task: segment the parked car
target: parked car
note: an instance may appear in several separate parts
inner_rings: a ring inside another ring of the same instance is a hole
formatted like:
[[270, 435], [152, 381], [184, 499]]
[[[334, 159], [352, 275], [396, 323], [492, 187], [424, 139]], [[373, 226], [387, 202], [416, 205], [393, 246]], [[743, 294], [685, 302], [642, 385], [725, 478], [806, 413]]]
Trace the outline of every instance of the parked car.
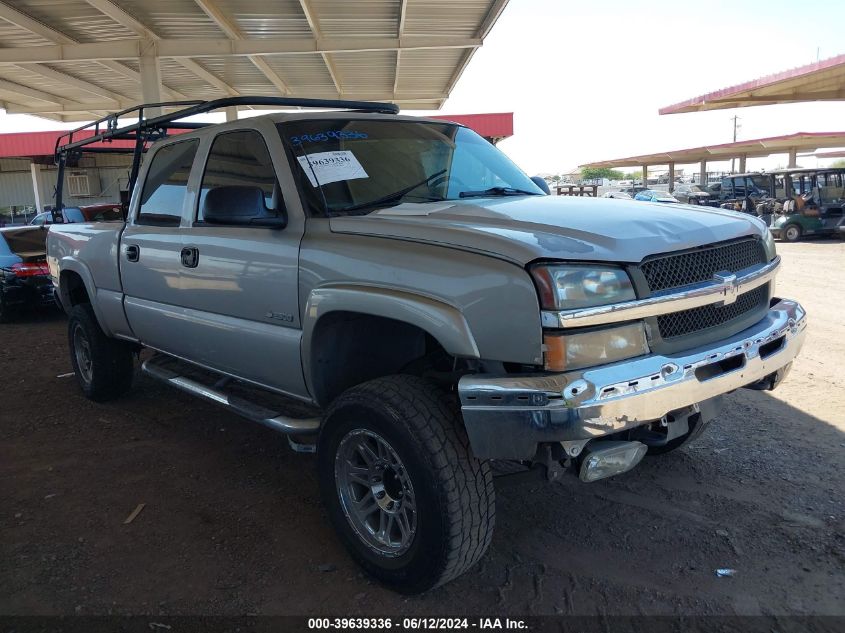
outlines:
[[603, 194], [604, 199], [605, 198], [618, 199], [631, 200], [633, 196], [623, 191], [611, 191]]
[[707, 192], [697, 185], [687, 184], [677, 184], [671, 195], [675, 197], [679, 202], [689, 204], [706, 204], [710, 201], [711, 195]]
[[665, 203], [678, 203], [679, 201], [671, 194], [665, 191], [652, 190], [648, 189], [638, 193], [634, 196], [634, 200]]
[[[48, 233], [48, 261], [62, 304], [67, 311], [70, 357], [81, 391], [96, 402], [121, 397], [131, 388], [138, 349], [156, 350], [140, 367], [145, 374], [288, 435], [295, 450], [314, 451], [323, 503], [340, 539], [368, 574], [406, 593], [423, 591], [456, 578], [480, 560], [491, 541], [496, 510], [491, 460], [507, 460], [523, 472], [554, 480], [569, 473], [587, 483], [634, 469], [646, 453], [667, 454], [699, 436], [718, 412], [722, 395], [743, 387], [772, 390], [783, 380], [806, 335], [805, 312], [797, 302], [773, 295], [780, 261], [770, 234], [755, 217], [545, 194], [509, 158], [470, 129], [447, 121], [396, 116], [393, 105], [319, 101], [334, 110], [275, 113], [192, 130], [156, 141], [141, 166], [126, 223], [55, 224]], [[293, 417], [271, 399], [280, 393], [311, 406], [310, 417]], [[243, 98], [212, 101], [206, 109], [249, 103]], [[305, 100], [276, 99], [273, 103], [308, 107]], [[146, 138], [144, 122], [135, 127]]]
[[[62, 223], [94, 222], [105, 221], [118, 221], [123, 219], [121, 204], [100, 204], [77, 207], [66, 207], [62, 209]], [[46, 211], [35, 216], [28, 224], [38, 226], [53, 224], [54, 220], [54, 211]]]
[[628, 195], [633, 198], [637, 194], [643, 191], [645, 191], [648, 189], [646, 187], [639, 185], [633, 185], [635, 186], [621, 188], [620, 191]]
[[0, 322], [7, 321], [24, 308], [42, 306], [55, 306], [54, 297], [54, 289], [46, 260], [46, 241], [47, 231], [42, 228], [25, 226], [4, 228], [0, 229]]
[[721, 182], [713, 182], [705, 185], [697, 185], [703, 190], [710, 195], [712, 202], [721, 198]]

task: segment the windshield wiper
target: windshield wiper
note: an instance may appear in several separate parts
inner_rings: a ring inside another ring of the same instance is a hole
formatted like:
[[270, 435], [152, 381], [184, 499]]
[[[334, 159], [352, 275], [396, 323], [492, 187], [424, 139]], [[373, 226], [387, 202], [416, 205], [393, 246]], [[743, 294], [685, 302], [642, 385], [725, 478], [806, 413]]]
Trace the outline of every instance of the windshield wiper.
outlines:
[[507, 196], [520, 195], [543, 195], [538, 193], [510, 187], [496, 186], [485, 190], [471, 191], [464, 191], [459, 194], [460, 198], [473, 197]]
[[497, 186], [485, 190], [475, 191], [464, 191], [459, 194], [461, 198], [474, 197], [509, 196], [516, 195], [543, 195], [538, 193], [509, 187]]
[[432, 180], [446, 173], [447, 169], [443, 169], [429, 176], [417, 183], [372, 201], [355, 205], [337, 210], [334, 212], [345, 213], [386, 204], [397, 201], [415, 189], [420, 187], [428, 183]]

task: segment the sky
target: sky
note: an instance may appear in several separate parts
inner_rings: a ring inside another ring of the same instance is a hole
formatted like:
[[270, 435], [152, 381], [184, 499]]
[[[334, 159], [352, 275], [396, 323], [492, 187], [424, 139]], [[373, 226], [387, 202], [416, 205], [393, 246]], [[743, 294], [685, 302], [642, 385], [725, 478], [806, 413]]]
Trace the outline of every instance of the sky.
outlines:
[[[740, 115], [738, 140], [802, 132], [845, 131], [845, 102], [794, 104], [661, 116], [657, 109], [698, 95], [845, 52], [841, 29], [845, 21], [845, 0], [806, 0], [800, 2], [777, 0], [674, 0], [579, 2], [556, 0], [511, 0], [492, 31], [473, 58], [440, 113], [514, 112], [515, 134], [498, 145], [529, 174], [569, 172], [587, 162], [732, 141], [734, 113]], [[24, 115], [0, 115], [0, 132], [46, 130], [63, 127], [54, 122]], [[748, 161], [748, 170], [786, 166], [784, 154]], [[831, 161], [802, 157], [798, 164], [811, 167]], [[712, 169], [723, 168], [725, 163], [714, 163]]]
[[[845, 52], [842, 30], [845, 19], [845, 3], [841, 0], [692, 1], [678, 0], [579, 2], [544, 0], [511, 0], [444, 106], [444, 114], [514, 111], [515, 135], [498, 145], [528, 173], [565, 173], [587, 162], [732, 141], [734, 113], [740, 116], [739, 140], [800, 132], [845, 131], [845, 102], [778, 105], [663, 116], [658, 116], [658, 108], [722, 88]], [[748, 170], [786, 165], [785, 155], [748, 160]], [[803, 166], [816, 166], [817, 158], [798, 158]]]

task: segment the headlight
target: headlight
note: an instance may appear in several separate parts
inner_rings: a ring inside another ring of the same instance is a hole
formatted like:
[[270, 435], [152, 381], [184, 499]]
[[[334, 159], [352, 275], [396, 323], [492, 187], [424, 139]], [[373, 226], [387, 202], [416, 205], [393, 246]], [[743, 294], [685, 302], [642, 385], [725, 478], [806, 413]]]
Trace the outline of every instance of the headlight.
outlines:
[[544, 309], [568, 309], [592, 307], [637, 299], [630, 278], [623, 269], [597, 266], [542, 265], [531, 268], [531, 273], [537, 285], [540, 296], [540, 301]]
[[621, 326], [574, 334], [556, 333], [549, 333], [544, 336], [545, 350], [545, 368], [550, 371], [566, 371], [581, 368], [602, 365], [647, 354], [649, 350], [643, 323], [639, 322]]

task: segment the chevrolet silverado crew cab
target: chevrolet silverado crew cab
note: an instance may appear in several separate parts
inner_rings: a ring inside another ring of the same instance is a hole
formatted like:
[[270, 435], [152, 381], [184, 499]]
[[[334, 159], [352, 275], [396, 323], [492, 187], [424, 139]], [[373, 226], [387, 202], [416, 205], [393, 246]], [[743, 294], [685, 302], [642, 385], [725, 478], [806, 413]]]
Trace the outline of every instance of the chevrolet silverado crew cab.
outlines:
[[698, 436], [718, 413], [721, 396], [738, 388], [773, 389], [786, 375], [803, 342], [807, 320], [800, 304], [775, 295], [775, 276], [781, 263], [768, 229], [755, 217], [724, 210], [549, 195], [494, 146], [461, 124], [398, 115], [390, 105], [278, 99], [305, 109], [213, 125], [179, 124], [179, 118], [238, 101], [234, 97], [118, 127], [116, 117], [100, 123], [87, 139], [66, 138], [57, 155], [60, 167], [67, 157], [107, 138], [137, 138], [131, 198], [124, 221], [52, 225], [48, 233], [48, 263], [61, 303], [68, 314], [70, 357], [82, 392], [95, 401], [117, 398], [131, 388], [137, 357], [143, 373], [288, 435], [294, 449], [315, 451], [323, 502], [340, 539], [365, 571], [402, 592], [420, 592], [453, 579], [481, 558], [490, 543], [495, 513], [494, 464], [506, 460], [550, 480], [572, 472], [586, 483], [633, 469], [646, 454], [667, 454]]

